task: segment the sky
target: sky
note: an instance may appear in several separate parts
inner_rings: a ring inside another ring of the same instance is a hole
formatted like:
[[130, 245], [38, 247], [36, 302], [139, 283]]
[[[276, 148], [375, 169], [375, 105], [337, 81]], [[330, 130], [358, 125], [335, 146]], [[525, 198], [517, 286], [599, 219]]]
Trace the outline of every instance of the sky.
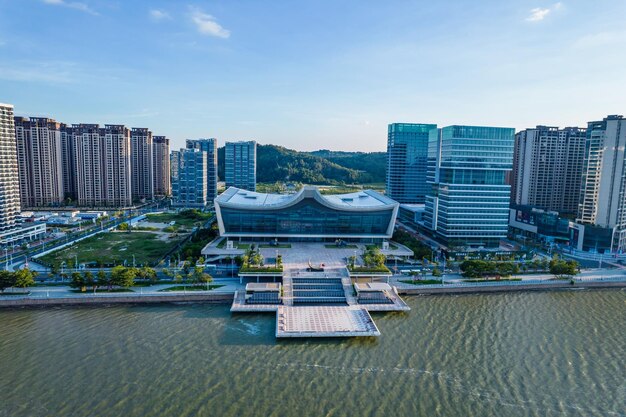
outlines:
[[287, 0], [150, 1], [132, 0], [0, 0], [0, 102], [15, 104], [16, 115], [50, 117], [65, 123], [109, 123], [150, 128], [154, 134], [170, 136], [173, 149], [183, 146], [185, 138], [217, 137], [220, 144], [232, 140], [255, 140], [301, 150], [323, 149], [371, 151], [385, 151], [387, 125], [392, 122], [486, 125], [521, 129], [541, 124], [555, 126], [582, 126], [611, 114], [626, 114], [626, 0], [503, 1]]

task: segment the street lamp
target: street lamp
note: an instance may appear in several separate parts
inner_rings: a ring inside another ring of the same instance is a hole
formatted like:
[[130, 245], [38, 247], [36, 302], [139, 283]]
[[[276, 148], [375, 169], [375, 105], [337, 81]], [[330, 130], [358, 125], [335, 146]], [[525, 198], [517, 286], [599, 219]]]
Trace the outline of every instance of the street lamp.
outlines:
[[444, 254], [443, 263], [443, 268], [441, 278], [441, 284], [444, 285], [445, 276], [446, 266], [446, 258]]

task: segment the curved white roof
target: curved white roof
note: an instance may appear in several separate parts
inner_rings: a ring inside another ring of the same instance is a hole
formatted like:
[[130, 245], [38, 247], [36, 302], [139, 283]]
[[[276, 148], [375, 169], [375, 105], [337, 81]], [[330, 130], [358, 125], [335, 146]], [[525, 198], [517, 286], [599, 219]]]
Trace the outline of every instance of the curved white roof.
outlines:
[[333, 195], [322, 195], [316, 187], [310, 186], [305, 186], [297, 194], [277, 194], [259, 193], [245, 190], [234, 187], [230, 187], [215, 199], [216, 205], [226, 207], [256, 209], [275, 209], [287, 207], [293, 205], [306, 198], [312, 198], [324, 205], [342, 210], [347, 210], [364, 211], [384, 208], [388, 209], [398, 205], [397, 202], [379, 193], [372, 190], [365, 190], [353, 193]]

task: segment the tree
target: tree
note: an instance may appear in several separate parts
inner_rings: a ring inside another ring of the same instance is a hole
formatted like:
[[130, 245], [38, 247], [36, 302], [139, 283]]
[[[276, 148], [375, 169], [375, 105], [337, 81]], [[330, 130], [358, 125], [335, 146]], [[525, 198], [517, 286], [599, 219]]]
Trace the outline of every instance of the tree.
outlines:
[[93, 291], [95, 292], [96, 290], [96, 281], [95, 281], [93, 273], [90, 271], [85, 271], [83, 275], [84, 282], [85, 286], [91, 286]]
[[35, 273], [26, 268], [18, 270], [15, 274], [16, 281], [14, 286], [20, 287], [24, 289], [35, 284]]
[[137, 274], [140, 278], [149, 280], [150, 284], [155, 284], [157, 281], [157, 276], [156, 272], [153, 268], [147, 267], [143, 267], [138, 270]]
[[71, 275], [70, 287], [75, 288], [80, 288], [81, 291], [84, 292], [86, 291], [86, 285], [84, 276], [79, 272], [73, 272]]
[[107, 286], [109, 290], [111, 287], [110, 279], [109, 277], [104, 270], [102, 270], [102, 269], [98, 271], [97, 276], [97, 284], [100, 286]]
[[135, 268], [129, 268], [121, 266], [115, 266], [111, 271], [111, 280], [112, 284], [121, 287], [126, 288], [130, 287], [134, 285], [134, 280], [137, 273]]
[[12, 287], [16, 285], [16, 278], [15, 273], [7, 271], [2, 270], [1, 272], [0, 270], [0, 292], [4, 293], [5, 289]]
[[433, 267], [432, 275], [435, 277], [440, 277], [442, 276], [442, 272], [438, 269], [440, 268], [435, 267], [434, 269]]
[[59, 274], [60, 268], [59, 264], [55, 262], [55, 263], [52, 264], [50, 268], [50, 275], [53, 277]]
[[123, 231], [129, 231], [130, 233], [130, 227], [128, 223], [127, 222], [123, 222], [118, 226], [118, 230]]
[[549, 267], [550, 273], [554, 275], [556, 279], [564, 279], [578, 274], [578, 270], [579, 266], [577, 262], [572, 260], [567, 261], [554, 257], [549, 263]]
[[386, 258], [379, 248], [375, 247], [374, 248], [368, 249], [363, 253], [362, 257], [365, 265], [369, 267], [374, 267], [383, 266], [385, 262]]
[[188, 278], [190, 283], [193, 285], [197, 284], [202, 282], [202, 276], [204, 272], [204, 271], [203, 267], [195, 267], [192, 271], [188, 273]]
[[206, 284], [208, 284], [212, 282], [213, 280], [212, 276], [210, 274], [206, 273], [203, 272], [200, 277], [200, 282]]

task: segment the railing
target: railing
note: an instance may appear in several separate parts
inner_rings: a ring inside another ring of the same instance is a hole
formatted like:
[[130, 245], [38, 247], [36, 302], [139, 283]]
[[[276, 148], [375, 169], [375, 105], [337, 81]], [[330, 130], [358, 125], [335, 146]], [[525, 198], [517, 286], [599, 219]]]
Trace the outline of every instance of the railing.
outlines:
[[[444, 284], [429, 284], [419, 285], [403, 284], [402, 289], [411, 288], [452, 288], [475, 287], [504, 286], [544, 285], [551, 285], [569, 283], [571, 279], [555, 280], [543, 280], [537, 279], [535, 280], [506, 281], [470, 282], [451, 282]], [[626, 282], [626, 274], [623, 277], [619, 276], [608, 277], [588, 278], [584, 277], [578, 278], [573, 278], [574, 283], [579, 282]]]

